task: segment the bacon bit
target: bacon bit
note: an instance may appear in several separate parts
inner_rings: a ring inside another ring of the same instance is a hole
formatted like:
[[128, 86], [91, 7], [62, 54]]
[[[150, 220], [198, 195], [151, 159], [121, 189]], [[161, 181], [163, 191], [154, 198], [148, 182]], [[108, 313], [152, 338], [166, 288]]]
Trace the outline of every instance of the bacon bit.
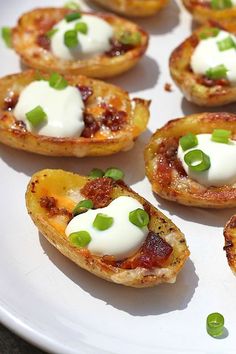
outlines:
[[206, 8], [211, 8], [211, 3], [209, 1], [201, 0], [191, 0], [191, 6], [193, 7], [200, 6]]
[[10, 111], [16, 106], [18, 99], [19, 96], [14, 93], [11, 93], [10, 95], [4, 98], [4, 101], [3, 110], [7, 110]]
[[92, 199], [95, 208], [99, 208], [106, 207], [111, 201], [111, 194], [113, 186], [113, 180], [109, 178], [96, 178], [96, 179], [89, 181], [81, 190], [81, 194], [88, 199]]
[[100, 129], [100, 125], [98, 121], [90, 114], [86, 114], [85, 112], [84, 117], [84, 119], [85, 127], [81, 135], [82, 137], [89, 138], [93, 137], [98, 130]]
[[50, 40], [46, 35], [42, 34], [38, 36], [36, 42], [38, 45], [46, 50], [50, 50], [50, 46], [51, 44]]
[[129, 44], [125, 44], [127, 45], [121, 43], [116, 39], [111, 39], [110, 43], [111, 45], [111, 49], [109, 51], [105, 52], [106, 55], [110, 57], [114, 57], [119, 56], [124, 54], [130, 50], [134, 48], [134, 46]]
[[172, 92], [172, 85], [169, 83], [165, 83], [164, 88], [164, 90], [168, 92]]
[[230, 84], [229, 80], [225, 79], [220, 79], [216, 80], [210, 79], [205, 76], [200, 76], [197, 80], [198, 83], [207, 87], [220, 86], [230, 86]]
[[77, 86], [76, 86], [79, 90], [81, 94], [82, 98], [83, 101], [86, 102], [87, 102], [88, 98], [93, 94], [93, 89], [91, 87], [79, 85]]
[[71, 212], [70, 212], [64, 208], [58, 208], [56, 199], [53, 197], [46, 196], [40, 198], [40, 205], [41, 207], [46, 209], [50, 215], [50, 216], [61, 215], [65, 215], [70, 217], [71, 219], [72, 217], [72, 216]]
[[101, 119], [102, 123], [112, 131], [116, 131], [121, 130], [127, 119], [127, 113], [123, 111], [118, 111], [114, 108], [108, 108], [103, 114]]

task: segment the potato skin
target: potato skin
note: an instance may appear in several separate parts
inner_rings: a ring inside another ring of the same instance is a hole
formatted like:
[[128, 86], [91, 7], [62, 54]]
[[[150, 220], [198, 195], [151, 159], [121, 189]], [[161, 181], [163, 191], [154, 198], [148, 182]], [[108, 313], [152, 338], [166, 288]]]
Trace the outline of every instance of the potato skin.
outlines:
[[236, 18], [236, 7], [228, 8], [221, 10], [217, 10], [213, 9], [208, 5], [207, 1], [195, 0], [181, 0], [186, 8], [192, 15], [195, 20], [202, 24], [211, 24], [211, 23], [215, 25], [222, 26], [229, 31], [233, 31], [234, 32], [236, 28], [235, 24]]
[[167, 4], [168, 0], [112, 0], [114, 1], [106, 0], [93, 0], [93, 1], [107, 9], [121, 14], [125, 16], [132, 17], [143, 17], [150, 16], [155, 14]]
[[136, 98], [131, 101], [127, 93], [118, 87], [107, 83], [81, 76], [64, 75], [69, 84], [87, 86], [92, 88], [93, 94], [85, 104], [85, 111], [94, 115], [95, 117], [99, 115], [100, 110], [98, 102], [103, 96], [103, 102], [119, 110], [123, 110], [127, 115], [127, 121], [124, 127], [120, 130], [103, 134], [98, 131], [93, 137], [89, 138], [82, 137], [74, 138], [62, 138], [50, 137], [34, 134], [23, 129], [16, 125], [16, 120], [12, 112], [6, 109], [5, 104], [6, 99], [13, 91], [17, 97], [24, 87], [36, 79], [39, 74], [46, 78], [49, 76], [45, 73], [39, 73], [32, 70], [28, 70], [18, 74], [10, 75], [0, 79], [0, 142], [10, 146], [14, 148], [49, 156], [74, 156], [78, 157], [89, 156], [103, 156], [112, 154], [132, 148], [134, 141], [146, 128], [149, 117], [149, 103], [151, 102]]
[[111, 197], [114, 199], [122, 195], [128, 195], [149, 206], [150, 210], [149, 214], [151, 218], [149, 228], [156, 232], [164, 239], [166, 238], [169, 243], [170, 234], [172, 235], [173, 253], [167, 265], [162, 268], [157, 268], [145, 269], [140, 267], [133, 269], [124, 269], [105, 263], [101, 257], [93, 255], [85, 248], [79, 248], [74, 246], [69, 242], [67, 237], [64, 232], [68, 222], [66, 214], [60, 217], [51, 215], [45, 209], [41, 207], [40, 202], [41, 197], [47, 196], [54, 197], [58, 202], [58, 207], [65, 209], [70, 213], [81, 198], [80, 189], [89, 181], [88, 177], [82, 176], [61, 170], [48, 170], [40, 171], [32, 176], [27, 188], [26, 195], [26, 205], [30, 216], [39, 230], [47, 239], [51, 243], [64, 255], [81, 267], [98, 276], [106, 280], [132, 287], [150, 287], [163, 282], [174, 282], [177, 274], [183, 266], [189, 255], [184, 236], [176, 226], [166, 217], [143, 198], [133, 191], [123, 183], [114, 183]]
[[189, 206], [194, 206], [208, 208], [227, 208], [236, 206], [236, 183], [231, 186], [226, 185], [221, 187], [206, 187], [188, 177], [183, 169], [181, 162], [177, 159], [177, 150], [179, 138], [184, 135], [190, 132], [194, 134], [211, 133], [215, 129], [226, 129], [232, 131], [232, 139], [236, 139], [236, 115], [228, 113], [203, 113], [190, 115], [186, 117], [172, 120], [154, 133], [145, 150], [145, 160], [146, 174], [152, 186], [153, 191], [163, 198], [182, 204]]
[[227, 256], [228, 263], [235, 276], [236, 274], [236, 215], [233, 215], [230, 219], [226, 224], [224, 229], [224, 233], [225, 243], [224, 249], [226, 252], [226, 258]]
[[104, 54], [95, 56], [85, 60], [70, 61], [57, 58], [48, 50], [44, 49], [37, 44], [37, 37], [44, 34], [49, 30], [67, 14], [72, 11], [65, 8], [41, 8], [26, 13], [21, 16], [16, 27], [12, 30], [12, 40], [14, 49], [20, 56], [22, 60], [27, 66], [44, 71], [55, 71], [64, 74], [79, 74], [96, 78], [106, 78], [115, 76], [128, 70], [136, 64], [144, 54], [148, 45], [148, 34], [134, 23], [110, 14], [106, 14], [96, 13], [96, 15], [103, 19], [114, 27], [116, 33], [121, 27], [132, 32], [137, 30], [141, 35], [141, 44], [135, 47], [124, 54], [114, 57], [110, 57]]
[[236, 101], [236, 86], [231, 85], [227, 80], [212, 81], [212, 83], [206, 84], [204, 83], [202, 75], [194, 74], [190, 67], [191, 57], [197, 44], [199, 43], [200, 39], [199, 35], [205, 31], [209, 30], [209, 26], [205, 27], [202, 27], [197, 30], [173, 51], [170, 57], [169, 63], [171, 75], [176, 84], [180, 89], [187, 100], [200, 106], [211, 107], [225, 105]]

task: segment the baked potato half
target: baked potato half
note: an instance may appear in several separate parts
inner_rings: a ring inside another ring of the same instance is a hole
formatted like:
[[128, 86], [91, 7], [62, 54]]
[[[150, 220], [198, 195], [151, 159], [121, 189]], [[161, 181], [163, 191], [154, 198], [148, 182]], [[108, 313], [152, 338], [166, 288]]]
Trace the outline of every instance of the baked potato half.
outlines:
[[186, 173], [181, 162], [177, 156], [177, 151], [179, 143], [179, 139], [183, 136], [189, 133], [195, 134], [212, 133], [214, 129], [223, 129], [232, 131], [232, 139], [236, 140], [236, 115], [228, 113], [203, 113], [190, 115], [186, 117], [172, 120], [154, 133], [145, 149], [145, 160], [146, 174], [152, 186], [153, 191], [163, 198], [177, 202], [184, 205], [208, 208], [227, 208], [236, 206], [236, 184], [230, 185], [226, 185], [219, 187], [207, 187], [190, 178]]
[[80, 137], [66, 138], [58, 138], [35, 134], [27, 130], [24, 123], [15, 119], [13, 110], [23, 89], [30, 83], [38, 79], [38, 75], [42, 76], [46, 79], [50, 76], [45, 73], [41, 73], [31, 70], [20, 73], [7, 76], [0, 79], [0, 142], [14, 148], [49, 156], [78, 156], [76, 157], [109, 155], [124, 150], [130, 149], [138, 135], [146, 129], [147, 124], [149, 117], [149, 102], [138, 98], [131, 100], [128, 93], [117, 87], [107, 83], [82, 76], [77, 76], [65, 75], [64, 77], [70, 85], [75, 86], [80, 90], [84, 104], [84, 119], [85, 127]]
[[[35, 224], [48, 241], [67, 257], [81, 267], [106, 280], [131, 287], [150, 287], [165, 282], [175, 282], [176, 276], [184, 264], [189, 255], [184, 236], [172, 222], [143, 198], [127, 187], [122, 180], [115, 181], [110, 178], [105, 177], [93, 179], [61, 170], [51, 170], [47, 169], [34, 174], [29, 182], [26, 194], [26, 203], [29, 214]], [[76, 247], [69, 240], [65, 233], [66, 226], [73, 216], [73, 210], [79, 201], [88, 198], [92, 200], [95, 209], [107, 206], [113, 200], [121, 196], [131, 196], [140, 202], [149, 215], [148, 234], [140, 249], [133, 255], [128, 258], [117, 261], [112, 255], [97, 256], [91, 253], [87, 247]]]
[[226, 255], [228, 262], [229, 265], [235, 276], [236, 274], [236, 215], [233, 215], [230, 220], [229, 220], [225, 226], [224, 231], [225, 244], [224, 249], [226, 251]]
[[208, 32], [212, 28], [208, 26], [205, 26], [198, 29], [172, 52], [169, 62], [170, 72], [172, 77], [176, 84], [180, 89], [187, 100], [201, 106], [212, 107], [225, 105], [236, 101], [236, 86], [231, 84], [228, 79], [210, 79], [203, 75], [198, 75], [193, 72], [190, 64], [192, 55], [194, 51], [201, 39], [201, 35]]
[[[47, 34], [52, 29], [54, 25], [61, 21], [64, 17], [73, 11], [65, 8], [40, 8], [26, 13], [21, 16], [16, 27], [12, 31], [12, 44], [15, 50], [20, 56], [22, 60], [27, 66], [44, 71], [54, 71], [64, 74], [82, 74], [90, 77], [101, 78], [113, 77], [128, 70], [138, 62], [144, 54], [148, 45], [148, 34], [134, 23], [110, 14], [92, 13], [109, 23], [114, 28], [114, 37], [111, 41], [111, 48], [108, 52], [85, 59], [77, 60], [67, 60], [55, 57], [50, 50], [50, 39]], [[122, 33], [127, 33], [134, 34], [139, 33], [139, 42], [135, 45], [120, 43], [120, 37]]]
[[213, 23], [212, 24], [222, 26], [229, 31], [235, 31], [236, 10], [236, 6], [228, 7], [221, 9], [216, 9], [211, 6], [211, 2], [206, 0], [182, 0], [185, 7], [192, 15], [194, 19], [200, 23], [205, 24]]
[[125, 16], [132, 17], [143, 17], [150, 16], [155, 14], [162, 8], [167, 4], [168, 0], [112, 0], [114, 1], [106, 0], [92, 0], [96, 3], [103, 6], [103, 7], [107, 9], [121, 14]]

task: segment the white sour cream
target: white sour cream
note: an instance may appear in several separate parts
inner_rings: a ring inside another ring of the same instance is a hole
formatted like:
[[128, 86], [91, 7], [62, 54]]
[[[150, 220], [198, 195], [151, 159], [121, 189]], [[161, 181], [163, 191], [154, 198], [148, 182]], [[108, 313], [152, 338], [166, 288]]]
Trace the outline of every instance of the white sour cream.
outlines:
[[[120, 196], [114, 200], [106, 207], [88, 211], [73, 218], [68, 225], [65, 232], [67, 236], [74, 232], [81, 231], [83, 230], [89, 232], [92, 239], [87, 247], [91, 253], [101, 256], [106, 255], [114, 256], [118, 260], [123, 259], [132, 255], [140, 248], [146, 237], [148, 232], [148, 227], [140, 228], [129, 222], [129, 213], [138, 208], [144, 209], [143, 208], [142, 204], [132, 197], [124, 196]], [[98, 213], [102, 213], [114, 218], [113, 225], [108, 229], [101, 232], [93, 227], [93, 221]]]
[[[74, 21], [68, 22], [64, 19], [56, 24], [53, 28], [59, 30], [51, 37], [51, 48], [52, 52], [56, 57], [67, 60], [85, 59], [95, 55], [103, 53], [111, 48], [110, 40], [113, 36], [113, 27], [109, 23], [102, 19], [96, 16], [92, 15], [84, 15], [79, 19]], [[80, 23], [78, 22], [83, 22], [87, 24], [88, 28], [88, 32], [85, 34], [78, 32], [78, 39], [79, 43], [77, 47], [73, 48], [68, 48], [64, 43], [64, 34], [66, 31], [74, 29], [76, 23]]]
[[[28, 131], [42, 135], [54, 137], [71, 137], [80, 136], [84, 128], [83, 113], [84, 106], [80, 92], [76, 87], [68, 86], [65, 89], [57, 90], [49, 86], [48, 81], [34, 81], [24, 88], [20, 95], [16, 106], [14, 110], [14, 115], [16, 119], [25, 122]], [[37, 127], [33, 127], [27, 119], [25, 114], [40, 105], [47, 116], [47, 121]]]
[[[217, 187], [227, 185], [232, 185], [236, 180], [236, 142], [229, 139], [229, 144], [219, 143], [215, 142], [211, 140], [211, 134], [197, 134], [198, 141], [198, 145], [188, 150], [184, 151], [179, 144], [178, 151], [178, 157], [181, 161], [184, 169], [188, 176], [199, 183], [208, 187], [211, 186], [215, 186]], [[208, 170], [201, 172], [192, 171], [184, 161], [184, 155], [188, 152], [195, 149], [199, 149], [209, 156], [211, 164], [210, 168]]]
[[227, 76], [228, 80], [232, 83], [236, 84], [236, 52], [235, 47], [224, 51], [220, 51], [217, 45], [217, 42], [222, 40], [230, 36], [236, 43], [236, 37], [228, 32], [224, 31], [220, 31], [216, 37], [211, 37], [207, 39], [201, 40], [200, 41], [194, 51], [191, 58], [191, 65], [193, 72], [197, 74], [204, 75], [208, 69], [209, 69], [222, 64], [228, 69]]

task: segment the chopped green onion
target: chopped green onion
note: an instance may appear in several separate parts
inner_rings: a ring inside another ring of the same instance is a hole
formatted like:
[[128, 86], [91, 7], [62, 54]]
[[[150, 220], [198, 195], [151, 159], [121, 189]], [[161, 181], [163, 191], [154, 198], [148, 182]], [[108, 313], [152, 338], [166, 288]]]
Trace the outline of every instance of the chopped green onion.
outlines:
[[64, 33], [64, 44], [69, 48], [73, 48], [77, 46], [78, 46], [79, 43], [77, 35], [77, 31], [75, 30], [69, 30]]
[[104, 177], [109, 177], [115, 180], [119, 180], [123, 179], [124, 175], [123, 171], [117, 168], [111, 167], [113, 168], [108, 168], [105, 172]]
[[197, 171], [199, 172], [204, 171], [209, 169], [211, 165], [209, 156], [205, 154], [202, 150], [199, 150], [195, 149], [197, 150], [192, 150], [185, 154], [184, 156], [184, 160], [185, 162], [189, 167], [192, 171]]
[[230, 130], [218, 129], [214, 129], [213, 134], [212, 132], [211, 140], [216, 142], [221, 143], [227, 144], [229, 143], [229, 139], [231, 134], [231, 132]]
[[86, 231], [77, 231], [79, 232], [74, 232], [69, 235], [69, 241], [75, 246], [80, 247], [84, 247], [88, 245], [91, 240], [91, 238], [90, 234]]
[[219, 34], [220, 30], [219, 28], [214, 27], [210, 28], [212, 27], [209, 28], [204, 30], [204, 32], [201, 32], [199, 35], [200, 39], [205, 40], [203, 39], [207, 39], [211, 37], [215, 37]]
[[211, 7], [216, 10], [222, 10], [226, 8], [230, 8], [234, 5], [233, 4], [231, 0], [211, 0]]
[[2, 38], [4, 41], [7, 47], [11, 48], [12, 46], [12, 31], [10, 27], [2, 27], [1, 32]]
[[222, 314], [215, 312], [217, 313], [212, 313], [207, 316], [206, 325], [208, 334], [214, 337], [217, 337], [222, 335], [224, 330], [224, 318]]
[[85, 212], [89, 209], [93, 208], [93, 201], [89, 199], [85, 199], [87, 200], [83, 200], [78, 203], [75, 207], [72, 212], [74, 216]]
[[222, 40], [217, 42], [217, 44], [219, 51], [223, 51], [228, 50], [234, 48], [234, 49], [236, 48], [236, 44], [232, 38], [232, 37], [229, 36], [227, 37], [226, 38]]
[[65, 15], [65, 18], [66, 22], [71, 22], [81, 18], [82, 14], [81, 16], [81, 13], [76, 12], [72, 12], [72, 13]]
[[113, 217], [111, 217], [107, 215], [100, 213], [98, 213], [95, 218], [93, 223], [93, 227], [101, 231], [107, 230], [107, 229], [111, 227], [114, 221]]
[[90, 172], [88, 176], [91, 178], [100, 178], [104, 176], [104, 171], [100, 169], [97, 168], [93, 168]]
[[140, 32], [135, 32], [123, 31], [118, 37], [119, 42], [126, 45], [139, 45], [141, 42], [141, 36]]
[[51, 87], [57, 90], [61, 90], [65, 89], [68, 85], [67, 81], [64, 78], [64, 77], [59, 74], [55, 72], [50, 75], [49, 82], [50, 87]]
[[179, 139], [179, 142], [183, 150], [184, 151], [189, 149], [197, 145], [198, 145], [198, 140], [196, 135], [191, 133], [188, 134], [183, 136]]
[[68, 8], [72, 10], [79, 10], [80, 8], [80, 6], [77, 2], [73, 1], [69, 1], [65, 3], [64, 6], [66, 8]]
[[35, 108], [30, 111], [26, 113], [26, 117], [28, 121], [33, 125], [31, 126], [37, 126], [41, 124], [46, 121], [47, 116], [45, 112], [43, 110], [41, 106], [36, 106]]
[[56, 28], [52, 28], [52, 29], [47, 32], [46, 31], [46, 35], [50, 40], [57, 31], [58, 33], [58, 29]]
[[206, 72], [206, 76], [210, 79], [216, 80], [219, 79], [225, 78], [227, 77], [227, 73], [228, 69], [222, 64], [208, 69]]
[[77, 24], [76, 22], [75, 29], [76, 31], [84, 34], [87, 34], [88, 30], [88, 27], [86, 23], [84, 22], [78, 22]]
[[140, 208], [134, 210], [129, 213], [129, 221], [135, 225], [141, 228], [147, 226], [149, 222], [149, 217], [148, 213], [144, 210]]

